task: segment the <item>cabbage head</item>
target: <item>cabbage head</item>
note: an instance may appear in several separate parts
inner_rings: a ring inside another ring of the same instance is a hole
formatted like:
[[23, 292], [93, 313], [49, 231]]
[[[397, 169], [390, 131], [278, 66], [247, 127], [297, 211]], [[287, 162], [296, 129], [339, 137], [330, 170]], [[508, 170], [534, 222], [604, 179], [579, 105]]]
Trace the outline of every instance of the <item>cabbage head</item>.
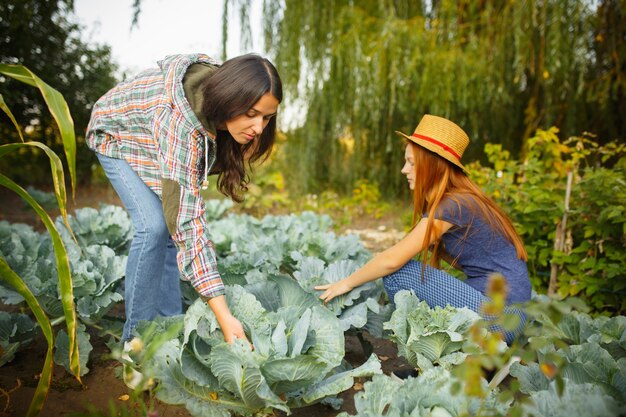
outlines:
[[[436, 367], [422, 373], [416, 378], [409, 378], [402, 381], [383, 375], [375, 375], [371, 382], [364, 383], [364, 390], [356, 394], [354, 398], [354, 404], [357, 412], [353, 417], [458, 417], [506, 415], [511, 405], [510, 401], [503, 402], [499, 400], [497, 390], [490, 391], [486, 398], [482, 399], [467, 395], [458, 389], [464, 382], [443, 368]], [[336, 417], [352, 417], [347, 413], [343, 412]], [[486, 380], [480, 382], [486, 385]]]
[[[398, 353], [406, 358], [409, 363], [422, 371], [438, 366], [448, 369], [463, 362], [467, 356], [470, 350], [475, 351], [479, 347], [469, 339], [469, 328], [480, 319], [477, 313], [467, 308], [456, 308], [451, 306], [430, 308], [425, 301], [421, 301], [410, 291], [404, 290], [398, 292], [395, 297], [396, 308], [389, 321], [384, 324], [384, 328], [392, 332], [390, 339], [398, 345]], [[506, 343], [501, 342], [497, 349], [503, 352], [506, 348]]]
[[184, 405], [193, 415], [207, 417], [228, 416], [232, 413], [245, 416], [266, 415], [277, 409], [289, 413], [291, 408], [305, 406], [327, 399], [351, 387], [355, 377], [369, 376], [381, 372], [380, 363], [374, 355], [357, 369], [349, 369], [344, 361], [344, 336], [341, 324], [331, 311], [323, 307], [315, 296], [307, 293], [291, 278], [273, 275], [268, 281], [246, 286], [227, 286], [226, 295], [231, 311], [243, 324], [248, 338], [254, 345], [253, 351], [245, 341], [239, 340], [230, 345], [224, 342], [217, 320], [205, 302], [197, 299], [180, 319], [185, 323], [178, 337], [164, 343], [143, 369], [158, 381], [157, 397], [167, 403]]

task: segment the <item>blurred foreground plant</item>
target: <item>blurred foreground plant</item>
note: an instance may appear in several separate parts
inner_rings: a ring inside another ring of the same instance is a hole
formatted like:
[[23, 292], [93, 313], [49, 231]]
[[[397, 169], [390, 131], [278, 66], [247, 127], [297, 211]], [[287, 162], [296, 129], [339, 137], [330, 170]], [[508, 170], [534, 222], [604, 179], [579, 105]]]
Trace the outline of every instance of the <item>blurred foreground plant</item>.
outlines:
[[[66, 250], [54, 222], [37, 201], [22, 187], [7, 177], [0, 173], [0, 184], [15, 192], [30, 205], [44, 224], [52, 239], [60, 287], [61, 298], [68, 336], [70, 371], [80, 382], [80, 365], [76, 330], [77, 326], [69, 261]], [[67, 105], [61, 94], [44, 82], [24, 66], [0, 64], [0, 74], [16, 79], [39, 89], [44, 97], [50, 111], [57, 123], [64, 146], [73, 191], [76, 182], [75, 165], [76, 143], [72, 118]], [[45, 336], [48, 346], [45, 362], [38, 385], [26, 416], [38, 416], [42, 409], [50, 387], [53, 369], [53, 360], [54, 338], [50, 321], [31, 291], [24, 282], [11, 268], [4, 258], [0, 257], [0, 277], [17, 290], [24, 299], [35, 316]], [[22, 141], [21, 143], [12, 143], [0, 145], [0, 157], [29, 148], [38, 148], [44, 151], [50, 161], [51, 171], [58, 207], [70, 232], [71, 230], [67, 218], [64, 171], [60, 158], [52, 150], [42, 143], [33, 141], [24, 142], [21, 130], [4, 99], [0, 95], [0, 107], [12, 121]]]

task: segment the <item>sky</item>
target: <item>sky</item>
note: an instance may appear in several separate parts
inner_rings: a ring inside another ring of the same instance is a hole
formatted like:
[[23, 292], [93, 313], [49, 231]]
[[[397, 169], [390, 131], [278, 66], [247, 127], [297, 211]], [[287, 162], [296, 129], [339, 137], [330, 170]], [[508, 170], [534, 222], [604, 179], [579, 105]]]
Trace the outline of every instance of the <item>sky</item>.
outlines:
[[[141, 10], [137, 25], [131, 29], [134, 0], [74, 0], [74, 21], [83, 27], [82, 40], [89, 43], [108, 44], [111, 48], [113, 60], [119, 65], [118, 78], [129, 77], [147, 68], [155, 67], [158, 61], [172, 54], [201, 52], [219, 60], [221, 59], [223, 0], [141, 0]], [[250, 52], [267, 55], [262, 48], [261, 29], [262, 0], [251, 0], [252, 10], [250, 17], [252, 29], [252, 48], [242, 50], [239, 40], [240, 36], [239, 15], [233, 12], [230, 19], [229, 38], [227, 48], [227, 58]], [[295, 103], [284, 101], [279, 124], [284, 128], [292, 128], [302, 123], [306, 105], [300, 101]]]
[[[133, 0], [75, 0], [74, 5], [75, 21], [83, 26], [82, 40], [86, 42], [111, 45], [113, 59], [120, 65], [120, 73], [133, 74], [151, 66], [168, 55], [178, 53], [202, 52], [217, 59], [221, 57], [222, 18], [223, 0], [142, 0], [138, 24], [131, 29], [133, 13]], [[231, 57], [248, 52], [264, 53], [259, 37], [253, 35], [253, 48], [241, 51], [239, 44], [239, 26], [235, 22], [229, 30], [229, 42], [227, 48], [227, 56]], [[253, 11], [251, 20], [254, 27], [260, 27], [260, 8], [263, 3], [259, 0], [253, 0]], [[238, 22], [238, 16], [233, 16], [232, 21]], [[253, 31], [258, 33], [259, 28]]]

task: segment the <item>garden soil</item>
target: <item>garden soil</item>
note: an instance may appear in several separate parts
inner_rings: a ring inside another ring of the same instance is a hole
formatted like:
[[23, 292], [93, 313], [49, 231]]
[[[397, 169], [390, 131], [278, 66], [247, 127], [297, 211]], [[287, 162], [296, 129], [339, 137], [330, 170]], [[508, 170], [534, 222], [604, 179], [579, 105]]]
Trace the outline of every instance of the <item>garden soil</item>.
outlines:
[[[79, 413], [86, 416], [88, 410], [99, 410], [102, 416], [119, 415], [109, 410], [136, 409], [129, 415], [138, 416], [138, 404], [129, 399], [130, 391], [119, 377], [121, 366], [118, 362], [109, 358], [105, 339], [99, 338], [95, 332], [90, 335], [93, 348], [88, 366], [90, 371], [82, 378], [82, 385], [63, 368], [55, 365], [50, 392], [41, 413], [41, 417], [59, 417]], [[20, 417], [26, 414], [37, 384], [46, 353], [46, 340], [42, 336], [18, 353], [12, 362], [0, 368], [0, 417]], [[395, 241], [402, 235], [391, 220], [362, 218], [345, 227], [339, 233], [357, 233], [367, 248], [376, 253]], [[340, 394], [344, 402], [340, 411], [321, 404], [292, 410], [292, 417], [334, 417], [341, 411], [355, 413], [353, 400], [354, 394], [361, 390], [366, 379], [356, 379], [352, 388]], [[6, 191], [0, 191], [1, 210], [0, 220], [28, 223], [41, 230], [42, 226], [18, 198]], [[381, 361], [384, 374], [409, 367], [403, 359], [397, 356], [397, 350], [394, 344], [388, 340], [375, 338], [365, 333], [365, 339], [370, 342]], [[104, 186], [87, 190], [82, 188], [74, 203], [70, 203], [69, 212], [78, 207], [97, 207], [100, 203], [121, 204], [113, 190]], [[162, 403], [146, 394], [139, 401], [147, 404], [153, 412], [148, 415], [152, 417], [191, 416], [183, 406], [175, 406]], [[346, 359], [354, 366], [360, 365], [367, 359], [360, 342], [355, 336], [346, 336]], [[276, 416], [286, 416], [281, 411]], [[0, 309], [9, 307], [0, 305]]]

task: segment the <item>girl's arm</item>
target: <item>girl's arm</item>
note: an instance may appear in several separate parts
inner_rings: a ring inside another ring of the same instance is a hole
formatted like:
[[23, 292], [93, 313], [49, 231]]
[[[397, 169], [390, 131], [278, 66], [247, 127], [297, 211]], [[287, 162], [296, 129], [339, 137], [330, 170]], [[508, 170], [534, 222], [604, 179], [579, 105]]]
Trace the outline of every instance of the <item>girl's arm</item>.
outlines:
[[[390, 248], [378, 254], [361, 268], [349, 276], [335, 283], [315, 287], [316, 290], [325, 290], [319, 297], [326, 303], [338, 296], [346, 293], [358, 286], [384, 276], [391, 274], [399, 269], [424, 249], [423, 244], [428, 218], [423, 218], [410, 233], [405, 236], [402, 240]], [[437, 241], [448, 230], [452, 227], [452, 224], [444, 221], [435, 219], [433, 222], [433, 237], [430, 241]]]

